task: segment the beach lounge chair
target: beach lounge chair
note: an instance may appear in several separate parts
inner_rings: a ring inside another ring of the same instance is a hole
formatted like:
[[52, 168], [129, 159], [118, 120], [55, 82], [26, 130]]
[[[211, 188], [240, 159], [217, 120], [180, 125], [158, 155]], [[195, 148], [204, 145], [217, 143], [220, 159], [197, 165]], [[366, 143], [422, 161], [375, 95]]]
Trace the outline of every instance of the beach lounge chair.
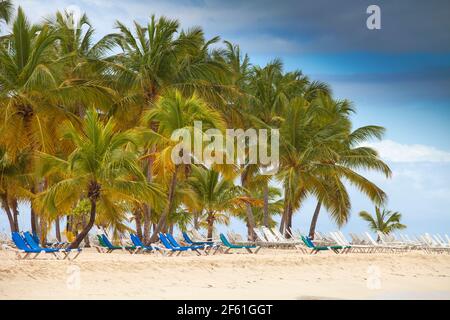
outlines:
[[150, 245], [148, 246], [144, 245], [138, 236], [134, 234], [130, 234], [130, 238], [134, 246], [136, 246], [136, 248], [140, 250], [144, 253], [149, 252], [158, 252], [164, 255], [164, 250], [161, 248], [157, 246]]
[[270, 247], [275, 248], [273, 247], [278, 247], [281, 245], [277, 242], [272, 242], [268, 240], [260, 229], [254, 228], [254, 232], [257, 237], [256, 244], [263, 247]]
[[196, 242], [192, 241], [188, 234], [186, 232], [182, 232], [183, 237], [185, 242], [192, 247], [192, 246], [197, 245], [201, 245], [205, 246], [205, 251], [214, 250], [213, 255], [215, 255], [221, 248], [220, 249], [220, 244], [209, 241]]
[[342, 232], [331, 232], [330, 234], [333, 239], [335, 239], [336, 243], [339, 245], [344, 247], [348, 249], [347, 251], [357, 252], [366, 253], [371, 253], [375, 251], [376, 249], [377, 248], [371, 245], [367, 245], [351, 244], [345, 237]]
[[194, 252], [198, 255], [202, 255], [201, 254], [197, 248], [195, 248], [184, 246], [174, 246], [169, 240], [164, 233], [159, 233], [159, 238], [161, 242], [169, 252], [168, 256], [171, 256], [176, 253], [178, 257], [182, 252]]
[[186, 247], [195, 250], [203, 250], [203, 251], [206, 255], [208, 254], [207, 249], [211, 247], [208, 245], [203, 244], [201, 245], [192, 245], [184, 246], [178, 243], [176, 239], [174, 238], [172, 234], [168, 233], [165, 234], [166, 237], [172, 245], [174, 247]]
[[186, 232], [182, 232], [182, 236], [183, 236], [185, 242], [190, 245], [208, 245], [213, 246], [215, 243], [212, 241], [193, 241]]
[[[257, 254], [261, 248], [261, 246], [251, 245], [238, 245], [230, 243], [229, 241], [224, 234], [220, 233], [220, 238], [224, 246], [228, 248], [223, 252], [226, 253], [231, 253], [229, 252], [233, 249], [244, 249], [250, 253], [253, 254]], [[255, 249], [255, 251], [252, 251], [252, 249]]]
[[339, 254], [340, 250], [342, 250], [345, 248], [342, 246], [337, 245], [327, 246], [319, 246], [315, 245], [309, 237], [305, 236], [301, 236], [302, 239], [307, 247], [311, 249], [311, 254], [316, 254], [321, 251], [325, 251], [330, 250], [337, 254]]
[[[12, 232], [12, 240], [15, 245], [17, 249], [7, 247], [9, 248], [7, 249], [11, 249], [15, 251], [18, 258], [23, 260], [27, 259], [31, 256], [29, 255], [35, 254], [30, 258], [34, 259], [42, 253], [45, 254], [45, 253], [49, 253], [56, 257], [58, 260], [60, 256], [58, 256], [56, 251], [48, 251], [40, 249], [34, 249], [30, 247], [22, 236], [17, 232]], [[23, 256], [21, 255], [24, 254]]]
[[283, 243], [288, 243], [289, 245], [288, 244], [289, 248], [291, 246], [298, 250], [299, 250], [303, 253], [307, 253], [307, 251], [303, 241], [296, 240], [296, 238], [289, 233], [287, 234], [291, 235], [291, 238], [286, 238], [276, 227], [270, 229], [270, 230], [279, 241]]
[[[63, 253], [64, 256], [63, 259], [67, 259], [72, 260], [76, 259], [81, 252], [83, 250], [79, 248], [75, 249], [57, 248], [46, 248], [40, 247], [39, 243], [36, 243], [35, 239], [30, 232], [24, 232], [24, 239], [29, 246], [33, 249], [38, 250], [42, 250], [46, 252], [47, 253], [55, 253], [55, 254], [58, 258], [59, 260], [59, 256], [56, 253]], [[77, 254], [72, 258], [69, 257], [72, 252]]]
[[117, 246], [113, 245], [111, 241], [108, 239], [106, 235], [102, 234], [103, 235], [98, 235], [99, 242], [101, 245], [106, 247], [107, 251], [107, 253], [110, 253], [115, 250], [125, 250], [131, 254], [133, 254], [137, 253], [140, 249], [133, 245], [134, 246]]
[[269, 241], [276, 244], [281, 247], [293, 247], [293, 243], [285, 240], [284, 241], [277, 238], [269, 229], [265, 227], [261, 227], [260, 229], [268, 240]]

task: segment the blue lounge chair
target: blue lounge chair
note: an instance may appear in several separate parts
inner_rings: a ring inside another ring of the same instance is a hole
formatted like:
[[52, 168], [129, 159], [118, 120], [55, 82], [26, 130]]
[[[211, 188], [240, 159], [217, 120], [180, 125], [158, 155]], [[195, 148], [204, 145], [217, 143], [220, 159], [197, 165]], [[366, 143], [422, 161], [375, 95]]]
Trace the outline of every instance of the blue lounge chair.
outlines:
[[221, 250], [220, 244], [216, 243], [215, 243], [212, 241], [198, 241], [196, 242], [192, 241], [188, 234], [186, 232], [182, 232], [183, 237], [185, 241], [187, 244], [192, 246], [195, 245], [204, 245], [206, 251], [204, 252], [208, 252], [210, 250], [214, 250], [213, 255], [214, 255], [220, 250]]
[[[34, 259], [40, 254], [43, 253], [48, 253], [44, 250], [40, 250], [31, 248], [25, 241], [25, 239], [17, 232], [12, 232], [12, 239], [14, 243], [17, 248], [17, 257], [20, 259], [26, 259], [32, 254], [36, 254], [31, 258]], [[58, 258], [57, 254], [53, 252], [52, 254], [56, 256]], [[22, 253], [26, 254], [23, 256], [20, 254]]]
[[190, 245], [207, 245], [212, 246], [216, 244], [212, 241], [192, 241], [192, 240], [186, 232], [182, 232], [183, 237], [186, 243]]
[[[257, 254], [258, 252], [261, 248], [260, 246], [252, 245], [239, 245], [233, 244], [226, 238], [224, 234], [220, 233], [220, 238], [222, 242], [227, 248], [224, 253], [228, 253], [233, 249], [244, 249], [248, 251], [249, 253], [253, 254]], [[255, 249], [255, 251], [253, 251], [250, 249]]]
[[169, 256], [173, 255], [176, 251], [177, 252], [177, 256], [181, 254], [183, 252], [189, 251], [193, 251], [196, 252], [197, 255], [201, 255], [201, 253], [197, 250], [199, 249], [194, 249], [190, 247], [184, 247], [176, 246], [172, 245], [170, 241], [167, 238], [165, 234], [161, 233], [159, 233], [159, 238], [161, 242], [165, 247], [165, 248], [169, 250]]
[[130, 238], [134, 246], [135, 244], [136, 248], [138, 248], [144, 252], [159, 252], [164, 255], [164, 253], [162, 249], [156, 246], [151, 246], [153, 245], [148, 246], [144, 245], [138, 236], [134, 234], [130, 234]]
[[206, 249], [206, 245], [194, 245], [184, 246], [179, 244], [173, 236], [172, 234], [168, 233], [165, 234], [166, 237], [172, 245], [172, 246], [177, 247], [186, 247], [194, 250], [195, 249], [200, 250], [204, 250]]
[[[76, 249], [56, 248], [47, 248], [39, 247], [41, 246], [37, 243], [36, 243], [34, 238], [30, 232], [25, 232], [24, 234], [24, 238], [27, 244], [33, 249], [38, 250], [42, 250], [47, 253], [61, 253], [65, 254], [63, 259], [69, 258], [70, 253], [75, 252], [76, 252], [76, 254], [73, 258], [68, 260], [73, 260], [77, 258], [80, 253], [81, 253], [82, 249], [78, 248]], [[59, 258], [58, 254], [56, 256]]]

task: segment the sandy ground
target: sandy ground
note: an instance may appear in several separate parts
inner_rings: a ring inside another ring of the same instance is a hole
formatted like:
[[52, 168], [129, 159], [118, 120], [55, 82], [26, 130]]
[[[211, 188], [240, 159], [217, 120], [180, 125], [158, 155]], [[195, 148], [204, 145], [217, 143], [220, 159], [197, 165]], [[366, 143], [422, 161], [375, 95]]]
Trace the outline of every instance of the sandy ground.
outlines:
[[84, 251], [76, 261], [60, 261], [49, 259], [26, 261], [17, 260], [12, 252], [0, 251], [0, 299], [207, 299], [450, 299], [450, 255], [427, 255], [423, 253], [391, 254], [357, 254], [337, 255], [330, 253], [323, 253], [313, 256], [301, 254], [293, 250], [262, 249], [258, 255], [239, 254], [208, 256], [161, 257], [154, 255], [133, 255], [123, 252], [100, 254], [90, 250]]

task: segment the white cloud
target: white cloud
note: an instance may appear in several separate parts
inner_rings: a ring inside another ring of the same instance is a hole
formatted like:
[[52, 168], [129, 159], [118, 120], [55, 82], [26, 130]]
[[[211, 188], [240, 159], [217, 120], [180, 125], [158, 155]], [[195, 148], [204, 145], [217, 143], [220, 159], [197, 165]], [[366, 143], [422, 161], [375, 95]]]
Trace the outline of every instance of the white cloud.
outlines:
[[382, 158], [388, 161], [397, 162], [450, 162], [450, 152], [444, 151], [431, 146], [416, 144], [403, 144], [390, 140], [382, 140], [384, 141], [370, 143], [366, 143], [363, 145], [371, 147], [377, 150]]

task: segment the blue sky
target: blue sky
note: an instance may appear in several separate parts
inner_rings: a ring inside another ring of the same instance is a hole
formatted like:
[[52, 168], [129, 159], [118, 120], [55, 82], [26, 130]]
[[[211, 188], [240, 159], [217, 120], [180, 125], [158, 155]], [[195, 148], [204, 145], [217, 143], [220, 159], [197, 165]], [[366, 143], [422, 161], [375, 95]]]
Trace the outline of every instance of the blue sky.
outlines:
[[[133, 20], [144, 23], [151, 14], [163, 15], [180, 20], [184, 28], [199, 25], [203, 27], [208, 37], [219, 35], [223, 39], [238, 43], [254, 64], [263, 64], [277, 57], [283, 58], [286, 70], [300, 69], [313, 79], [325, 81], [330, 84], [336, 97], [352, 100], [358, 112], [354, 117], [355, 126], [374, 124], [385, 126], [388, 130], [384, 141], [371, 143], [393, 168], [393, 178], [389, 180], [375, 174], [369, 174], [389, 195], [388, 208], [402, 212], [410, 233], [433, 232], [450, 233], [450, 142], [449, 138], [450, 100], [450, 23], [448, 17], [450, 2], [444, 0], [420, 1], [367, 1], [363, 0], [347, 1], [209, 1], [203, 0], [181, 1], [129, 1], [83, 0], [41, 1], [23, 0], [14, 3], [22, 6], [33, 21], [69, 6], [74, 6], [87, 13], [97, 31], [98, 37], [110, 32], [116, 19], [130, 25]], [[352, 217], [344, 230], [362, 231], [366, 227], [356, 214], [361, 210], [373, 211], [371, 203], [352, 189]], [[309, 199], [294, 217], [294, 226], [306, 231], [314, 208], [314, 199]], [[378, 4], [381, 9], [381, 30], [367, 30], [366, 25], [366, 8], [371, 4]], [[323, 212], [318, 223], [319, 230], [330, 231], [336, 228]], [[5, 215], [0, 215], [0, 228], [6, 225]], [[243, 233], [244, 226], [236, 222], [233, 227]], [[21, 219], [27, 225], [25, 214]]]

